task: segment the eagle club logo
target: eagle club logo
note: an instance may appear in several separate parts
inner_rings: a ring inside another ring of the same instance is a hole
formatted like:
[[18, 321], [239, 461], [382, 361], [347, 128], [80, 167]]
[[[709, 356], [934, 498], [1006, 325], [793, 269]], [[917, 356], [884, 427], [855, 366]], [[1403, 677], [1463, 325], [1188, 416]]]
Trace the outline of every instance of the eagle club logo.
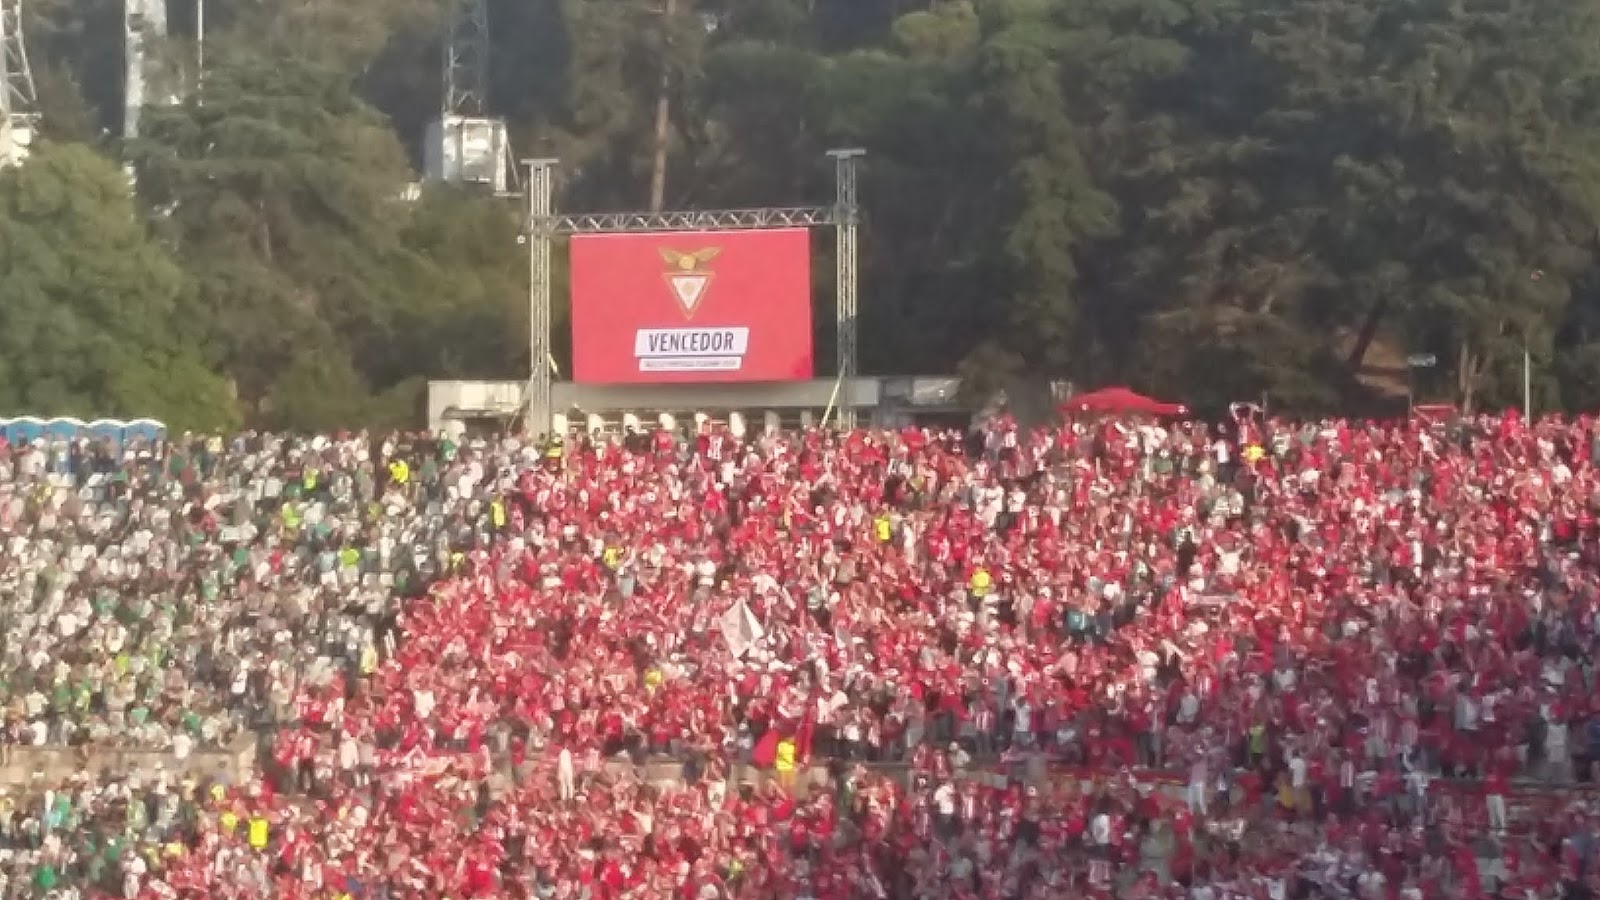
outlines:
[[721, 248], [713, 247], [687, 252], [661, 247], [658, 251], [669, 269], [662, 275], [687, 318], [692, 318], [703, 301], [714, 274], [707, 265], [722, 252]]

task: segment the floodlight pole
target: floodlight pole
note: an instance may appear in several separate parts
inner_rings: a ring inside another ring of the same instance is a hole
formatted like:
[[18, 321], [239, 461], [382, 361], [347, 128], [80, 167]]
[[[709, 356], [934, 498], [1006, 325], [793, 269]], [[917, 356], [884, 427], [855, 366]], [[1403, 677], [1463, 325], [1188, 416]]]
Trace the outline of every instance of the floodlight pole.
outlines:
[[195, 82], [196, 105], [203, 104], [203, 87], [206, 61], [205, 56], [206, 27], [205, 18], [205, 10], [206, 0], [195, 0], [196, 77]]
[[859, 214], [857, 183], [857, 162], [866, 152], [860, 149], [840, 149], [827, 152], [835, 162], [836, 197], [834, 214], [836, 246], [836, 338], [839, 388], [838, 395], [838, 423], [845, 430], [855, 428], [856, 410], [853, 394], [854, 380], [858, 372], [858, 326], [857, 229]]
[[855, 418], [850, 389], [857, 370], [857, 225], [860, 216], [857, 195], [857, 162], [866, 152], [858, 149], [832, 150], [827, 155], [835, 161], [836, 199], [831, 206], [772, 207], [694, 211], [662, 211], [556, 215], [553, 209], [553, 181], [558, 159], [522, 160], [528, 170], [527, 215], [524, 236], [529, 248], [530, 346], [530, 373], [524, 406], [526, 432], [535, 435], [547, 432], [553, 424], [553, 374], [551, 368], [551, 248], [555, 235], [809, 228], [833, 225], [836, 229], [836, 328], [841, 386], [839, 405], [841, 426], [853, 426]]
[[553, 413], [552, 404], [553, 375], [548, 364], [551, 357], [551, 248], [553, 233], [551, 220], [554, 170], [557, 161], [553, 159], [531, 159], [523, 161], [528, 170], [527, 184], [530, 311], [530, 371], [524, 427], [528, 435], [536, 437], [552, 430]]

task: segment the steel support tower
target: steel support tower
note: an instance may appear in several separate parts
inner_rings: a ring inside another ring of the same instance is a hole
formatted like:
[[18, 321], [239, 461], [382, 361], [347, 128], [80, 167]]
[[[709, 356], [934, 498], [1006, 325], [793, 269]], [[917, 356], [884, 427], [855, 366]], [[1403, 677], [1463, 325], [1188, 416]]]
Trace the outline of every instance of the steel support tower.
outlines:
[[31, 144], [36, 115], [36, 91], [26, 50], [22, 27], [22, 0], [0, 0], [0, 168], [17, 165], [24, 159]]
[[487, 0], [460, 0], [456, 13], [451, 19], [443, 47], [443, 91], [442, 116], [483, 117], [488, 109], [487, 95], [489, 78], [489, 41]]
[[442, 44], [441, 69], [441, 102], [439, 118], [429, 125], [424, 142], [424, 173], [427, 180], [489, 187], [497, 195], [508, 194], [507, 187], [515, 178], [504, 119], [489, 116], [490, 46], [488, 0], [453, 0]]
[[853, 393], [853, 379], [858, 375], [857, 318], [858, 308], [857, 285], [857, 230], [859, 215], [857, 184], [857, 162], [865, 151], [858, 149], [838, 149], [827, 154], [835, 161], [836, 199], [834, 209], [836, 249], [836, 336], [839, 385], [837, 412], [841, 429], [855, 428], [855, 407]]
[[737, 230], [831, 226], [836, 229], [836, 331], [838, 346], [839, 424], [852, 427], [855, 418], [849, 380], [857, 376], [857, 232], [860, 216], [857, 195], [857, 166], [866, 151], [855, 149], [829, 151], [835, 162], [836, 193], [834, 205], [694, 211], [635, 212], [560, 215], [553, 211], [554, 176], [558, 161], [554, 159], [523, 160], [527, 173], [525, 240], [529, 248], [530, 290], [530, 375], [522, 405], [525, 431], [537, 436], [551, 428], [553, 371], [551, 364], [551, 247], [557, 235]]
[[535, 159], [525, 161], [528, 171], [525, 194], [528, 202], [527, 237], [529, 253], [530, 321], [530, 376], [526, 392], [524, 423], [526, 431], [535, 436], [549, 431], [552, 421], [552, 388], [554, 374], [551, 370], [551, 269], [552, 239], [556, 231], [552, 221], [553, 183], [557, 159]]

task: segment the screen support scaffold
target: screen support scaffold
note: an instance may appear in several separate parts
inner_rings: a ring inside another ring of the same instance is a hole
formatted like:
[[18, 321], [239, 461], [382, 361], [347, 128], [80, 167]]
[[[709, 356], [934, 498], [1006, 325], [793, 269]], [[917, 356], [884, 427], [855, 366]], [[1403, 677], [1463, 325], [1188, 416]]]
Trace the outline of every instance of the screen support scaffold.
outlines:
[[525, 196], [527, 203], [526, 237], [529, 253], [530, 325], [530, 376], [522, 405], [525, 430], [535, 435], [545, 431], [553, 420], [552, 393], [554, 378], [551, 335], [551, 264], [553, 239], [559, 235], [763, 229], [785, 227], [834, 227], [836, 242], [836, 337], [839, 387], [836, 405], [840, 427], [855, 427], [855, 408], [849, 390], [858, 372], [857, 316], [858, 312], [857, 232], [860, 219], [857, 185], [857, 165], [866, 152], [858, 148], [828, 151], [835, 164], [835, 200], [833, 205], [696, 211], [637, 212], [557, 215], [552, 207], [556, 159], [522, 160], [528, 171]]

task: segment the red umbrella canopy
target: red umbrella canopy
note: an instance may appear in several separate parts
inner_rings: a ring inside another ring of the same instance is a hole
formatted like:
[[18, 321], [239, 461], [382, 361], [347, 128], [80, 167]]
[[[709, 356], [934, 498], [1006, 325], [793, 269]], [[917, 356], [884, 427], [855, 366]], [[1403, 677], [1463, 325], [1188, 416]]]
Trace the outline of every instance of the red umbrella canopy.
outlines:
[[1187, 410], [1183, 405], [1160, 401], [1138, 393], [1124, 386], [1115, 386], [1077, 395], [1062, 403], [1062, 412], [1101, 414], [1139, 414], [1157, 416], [1170, 416], [1186, 414]]

